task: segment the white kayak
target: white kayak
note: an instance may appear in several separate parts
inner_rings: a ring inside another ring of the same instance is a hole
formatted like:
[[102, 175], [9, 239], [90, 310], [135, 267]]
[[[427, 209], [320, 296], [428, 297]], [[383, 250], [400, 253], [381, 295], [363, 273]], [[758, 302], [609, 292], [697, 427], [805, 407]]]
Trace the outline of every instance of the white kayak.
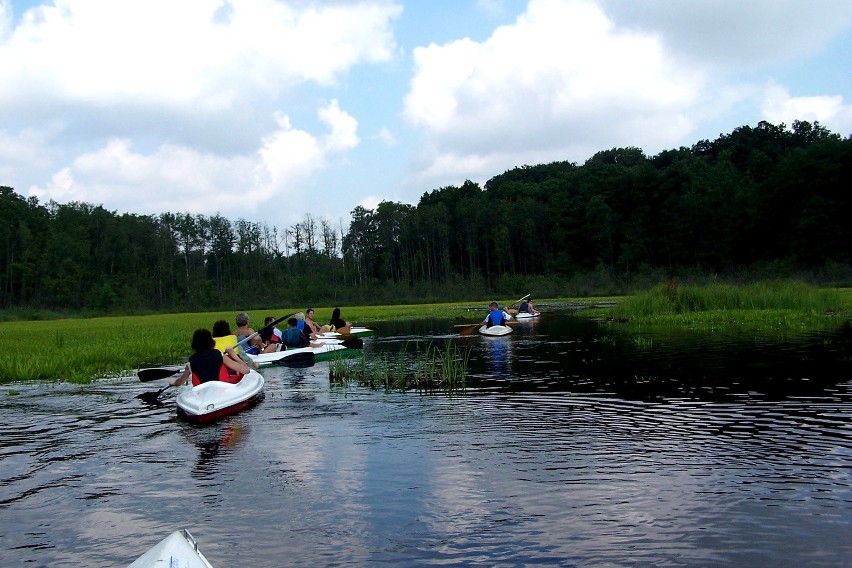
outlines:
[[490, 327], [483, 325], [479, 329], [479, 333], [483, 335], [490, 336], [501, 336], [510, 334], [513, 330], [512, 327], [504, 325], [494, 325]]
[[178, 413], [188, 421], [197, 424], [205, 424], [239, 412], [255, 405], [262, 396], [264, 381], [263, 377], [256, 370], [252, 370], [236, 384], [220, 381], [209, 381], [196, 386], [185, 388], [176, 398]]
[[197, 543], [188, 530], [184, 529], [172, 533], [158, 543], [129, 565], [129, 568], [212, 568], [211, 564], [198, 549]]
[[[352, 327], [349, 332], [345, 335], [357, 337], [372, 337], [375, 333], [374, 329], [366, 327]], [[326, 338], [336, 338], [340, 336], [340, 333], [332, 331], [317, 334], [318, 341]]]
[[540, 317], [541, 313], [539, 312], [538, 312], [534, 314], [523, 312], [519, 313], [517, 313], [514, 317], [518, 320], [531, 319]]
[[336, 339], [325, 339], [316, 341], [318, 342], [323, 341], [323, 345], [316, 347], [290, 348], [283, 351], [253, 355], [249, 353], [249, 357], [260, 366], [266, 366], [276, 364], [286, 364], [288, 358], [295, 359], [301, 359], [307, 354], [313, 354], [316, 360], [320, 361], [328, 359], [334, 353], [348, 348], [343, 341]]

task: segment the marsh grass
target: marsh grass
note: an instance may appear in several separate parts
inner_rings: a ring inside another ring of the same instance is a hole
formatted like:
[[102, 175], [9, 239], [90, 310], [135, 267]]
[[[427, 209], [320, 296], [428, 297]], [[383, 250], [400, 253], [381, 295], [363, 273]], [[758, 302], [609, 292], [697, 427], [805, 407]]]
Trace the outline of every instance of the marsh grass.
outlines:
[[658, 286], [649, 291], [627, 297], [615, 306], [596, 312], [597, 317], [602, 315], [610, 321], [625, 322], [636, 325], [653, 325], [708, 329], [736, 327], [754, 329], [820, 328], [839, 324], [848, 318], [848, 304], [836, 290], [819, 288], [795, 281], [777, 281], [741, 286], [714, 284], [700, 287], [678, 286], [674, 283]]
[[392, 391], [404, 391], [414, 389], [424, 392], [440, 391], [446, 393], [460, 392], [465, 389], [470, 348], [461, 349], [448, 340], [441, 349], [430, 343], [423, 352], [417, 351], [409, 356], [407, 346], [402, 350], [394, 354], [386, 354], [375, 356], [368, 360], [365, 353], [357, 360], [338, 358], [332, 358], [329, 362], [330, 381], [344, 384], [351, 383], [370, 388]]
[[[214, 321], [224, 319], [233, 325], [235, 311], [26, 321], [0, 322], [0, 382], [41, 380], [85, 383], [97, 378], [126, 376], [141, 367], [184, 363], [191, 352], [189, 344], [192, 332], [199, 327], [211, 328]], [[687, 327], [693, 329], [729, 328], [733, 326], [763, 329], [784, 326], [790, 328], [830, 326], [846, 320], [852, 305], [852, 290], [823, 290], [797, 283], [770, 283], [732, 290], [721, 285], [696, 289], [685, 287], [659, 287], [649, 292], [619, 299], [616, 307], [600, 308], [584, 313], [589, 317], [607, 317], [639, 324]], [[442, 304], [342, 307], [342, 316], [358, 325], [381, 325], [381, 321], [422, 318], [471, 318], [467, 310], [474, 309], [475, 301]], [[420, 377], [420, 383], [434, 384], [433, 374], [443, 375], [449, 384], [460, 381], [450, 361], [455, 359], [439, 349], [440, 359], [432, 346], [405, 372]], [[278, 316], [306, 309], [295, 307], [250, 311], [251, 322], [257, 329], [266, 315]], [[315, 309], [318, 322], [329, 320], [333, 307], [319, 308]], [[399, 362], [384, 361], [387, 372], [399, 380]], [[440, 360], [449, 368], [435, 370]], [[587, 298], [583, 303], [594, 306], [593, 300]]]

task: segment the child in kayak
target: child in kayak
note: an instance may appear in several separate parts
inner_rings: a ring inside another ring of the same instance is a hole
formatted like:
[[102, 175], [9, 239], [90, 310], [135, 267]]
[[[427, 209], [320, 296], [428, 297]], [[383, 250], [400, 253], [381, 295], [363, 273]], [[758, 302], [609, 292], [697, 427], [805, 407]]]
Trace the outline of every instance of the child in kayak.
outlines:
[[220, 380], [224, 382], [237, 383], [246, 374], [250, 372], [249, 367], [239, 359], [232, 347], [227, 347], [224, 354], [216, 348], [216, 344], [210, 331], [201, 327], [193, 333], [191, 344], [194, 354], [190, 356], [187, 364], [182, 374], [171, 382], [172, 386], [179, 386], [191, 377], [193, 387], [205, 382]]

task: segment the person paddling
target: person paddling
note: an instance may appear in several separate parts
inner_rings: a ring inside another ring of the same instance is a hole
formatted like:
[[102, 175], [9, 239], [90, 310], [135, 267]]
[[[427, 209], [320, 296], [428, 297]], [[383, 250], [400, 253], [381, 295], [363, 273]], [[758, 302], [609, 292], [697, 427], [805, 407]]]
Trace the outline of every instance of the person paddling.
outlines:
[[506, 325], [506, 322], [512, 319], [512, 316], [504, 310], [499, 308], [497, 302], [491, 302], [489, 305], [489, 311], [484, 320], [483, 321], [487, 327], [491, 327], [495, 325]]
[[535, 310], [533, 300], [530, 296], [528, 298], [521, 302], [517, 310], [519, 314], [526, 313], [532, 315], [537, 315], [539, 312]]
[[224, 354], [216, 348], [216, 344], [210, 331], [204, 328], [198, 328], [193, 334], [191, 344], [194, 354], [190, 356], [183, 373], [177, 378], [169, 383], [173, 386], [183, 385], [191, 376], [193, 386], [212, 381], [220, 381], [232, 383], [238, 383], [244, 375], [250, 372], [249, 367], [239, 359], [231, 347], [226, 347]]

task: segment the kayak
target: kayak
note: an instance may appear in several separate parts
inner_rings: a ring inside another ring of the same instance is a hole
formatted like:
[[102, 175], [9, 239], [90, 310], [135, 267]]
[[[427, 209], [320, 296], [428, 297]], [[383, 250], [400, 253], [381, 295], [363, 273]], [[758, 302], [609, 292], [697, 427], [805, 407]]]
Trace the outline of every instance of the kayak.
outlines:
[[[371, 337], [375, 335], [375, 330], [367, 327], [352, 327], [347, 335], [347, 336], [362, 337]], [[340, 333], [332, 331], [326, 332], [317, 335], [318, 339], [321, 340], [327, 338], [335, 338], [341, 335]]]
[[176, 398], [178, 414], [190, 422], [196, 424], [206, 424], [230, 415], [235, 414], [253, 406], [262, 398], [263, 393], [264, 379], [257, 371], [252, 370], [236, 384], [219, 381], [211, 381], [192, 387], [184, 389]]
[[249, 357], [260, 366], [264, 366], [286, 364], [287, 358], [299, 358], [311, 353], [315, 356], [315, 360], [320, 361], [328, 360], [334, 354], [347, 349], [344, 341], [329, 338], [317, 340], [317, 342], [322, 341], [323, 345], [316, 347], [290, 348], [284, 351], [259, 354], [255, 355], [249, 354]]
[[211, 564], [198, 549], [197, 543], [188, 530], [184, 529], [173, 532], [134, 561], [128, 568], [167, 568], [171, 567], [190, 568], [212, 568]]
[[522, 313], [517, 313], [514, 317], [518, 320], [531, 319], [540, 317], [541, 313], [540, 312], [533, 314], [532, 314], [524, 312]]
[[479, 328], [479, 333], [483, 335], [490, 336], [501, 336], [506, 335], [512, 333], [513, 329], [509, 326], [503, 325], [494, 325], [490, 327], [483, 325]]

